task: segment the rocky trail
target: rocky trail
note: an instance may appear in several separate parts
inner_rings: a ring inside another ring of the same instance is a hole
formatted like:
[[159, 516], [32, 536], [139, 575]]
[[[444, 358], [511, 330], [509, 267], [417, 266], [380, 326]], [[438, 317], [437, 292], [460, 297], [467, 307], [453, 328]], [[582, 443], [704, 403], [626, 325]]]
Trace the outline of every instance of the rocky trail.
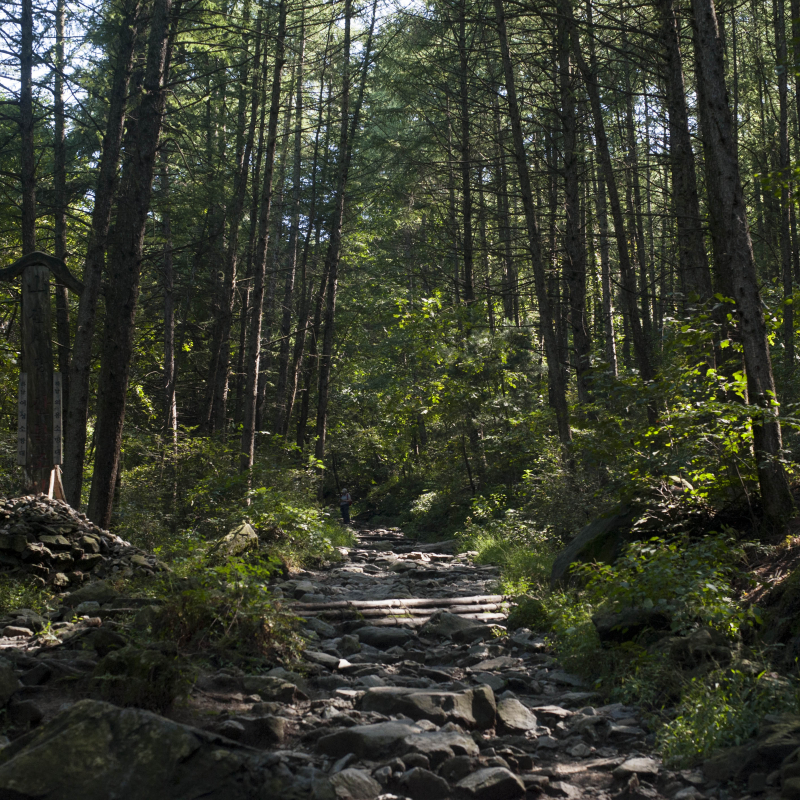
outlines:
[[124, 626], [114, 608], [130, 610], [130, 600], [91, 594], [92, 583], [75, 593], [82, 620], [62, 624], [60, 640], [45, 642], [28, 634], [45, 622], [28, 613], [6, 619], [0, 664], [0, 701], [12, 723], [31, 725], [31, 731], [0, 749], [0, 798], [62, 800], [172, 798], [361, 800], [407, 798], [414, 800], [514, 800], [518, 798], [715, 798], [731, 800], [749, 795], [706, 778], [701, 771], [670, 771], [651, 752], [655, 740], [635, 708], [604, 704], [579, 678], [562, 670], [542, 636], [525, 629], [505, 631], [507, 604], [497, 593], [497, 569], [473, 564], [470, 554], [455, 555], [452, 543], [417, 546], [396, 531], [361, 530], [355, 547], [341, 550], [343, 558], [323, 569], [286, 576], [272, 588], [304, 621], [308, 642], [301, 667], [247, 675], [233, 668], [201, 673], [187, 701], [163, 716], [138, 708], [121, 708], [92, 698], [81, 681], [114, 655], [115, 637], [124, 643]]

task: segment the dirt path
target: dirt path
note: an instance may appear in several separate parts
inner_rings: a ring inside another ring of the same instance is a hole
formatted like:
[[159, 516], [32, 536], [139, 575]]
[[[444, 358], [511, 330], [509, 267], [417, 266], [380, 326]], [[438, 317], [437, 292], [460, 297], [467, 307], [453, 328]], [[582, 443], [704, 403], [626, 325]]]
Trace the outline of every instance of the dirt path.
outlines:
[[[72, 714], [85, 732], [99, 725], [86, 719], [107, 721], [109, 731], [120, 730], [122, 715], [139, 714], [131, 731], [157, 730], [137, 751], [127, 732], [115, 741], [110, 732], [96, 744], [91, 777], [102, 786], [119, 781], [119, 770], [141, 753], [142, 771], [154, 760], [153, 743], [188, 736], [203, 772], [186, 760], [163, 766], [163, 783], [188, 789], [113, 795], [119, 798], [159, 797], [241, 799], [277, 797], [263, 781], [280, 782], [280, 800], [372, 800], [377, 797], [419, 800], [515, 800], [519, 798], [715, 798], [733, 800], [747, 795], [707, 782], [698, 771], [668, 771], [651, 752], [655, 740], [634, 708], [603, 704], [589, 686], [560, 667], [542, 636], [525, 629], [506, 631], [507, 602], [497, 594], [497, 569], [473, 564], [470, 554], [455, 555], [452, 543], [417, 545], [395, 530], [360, 530], [356, 547], [342, 550], [342, 559], [323, 569], [295, 574], [272, 587], [304, 621], [308, 641], [303, 664], [295, 673], [278, 667], [264, 674], [245, 674], [234, 667], [201, 674], [187, 703], [176, 706], [165, 718], [88, 701], [80, 678], [92, 675], [104, 647], [110, 648], [127, 628], [112, 602], [94, 602], [93, 617], [70, 627], [97, 651], [32, 638], [1, 638], [0, 688], [10, 679], [9, 719], [36, 724], [83, 781], [82, 750], [71, 757], [74, 736], [62, 717]], [[0, 765], [0, 788], [29, 780], [38, 750]], [[30, 797], [98, 799], [109, 794], [63, 794], [60, 772], [54, 773], [54, 795], [39, 790]], [[247, 789], [243, 775], [260, 789]], [[109, 771], [98, 776], [97, 763]]]
[[[505, 609], [497, 601], [497, 569], [473, 564], [469, 555], [454, 555], [449, 545], [415, 547], [397, 531], [367, 530], [358, 532], [359, 544], [347, 552], [343, 561], [326, 570], [305, 572], [278, 585], [285, 598], [294, 598], [317, 637], [306, 653], [312, 675], [304, 685], [312, 701], [297, 717], [297, 745], [315, 759], [326, 756], [318, 767], [339, 776], [342, 796], [372, 796], [369, 780], [377, 781], [384, 795], [422, 800], [464, 796], [488, 800], [545, 795], [564, 798], [661, 797], [677, 799], [727, 797], [695, 771], [670, 772], [649, 754], [654, 740], [635, 710], [618, 704], [599, 706], [597, 695], [557, 665], [543, 638], [528, 630], [504, 631]], [[416, 607], [407, 601], [437, 601]]]

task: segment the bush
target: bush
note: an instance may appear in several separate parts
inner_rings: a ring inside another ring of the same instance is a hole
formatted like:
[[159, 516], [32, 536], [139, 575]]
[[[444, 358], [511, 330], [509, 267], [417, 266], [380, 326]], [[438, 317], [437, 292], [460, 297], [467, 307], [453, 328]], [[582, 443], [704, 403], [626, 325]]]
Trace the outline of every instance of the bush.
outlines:
[[187, 586], [173, 585], [165, 587], [167, 602], [152, 620], [153, 633], [160, 639], [173, 642], [182, 648], [197, 652], [207, 652], [227, 660], [245, 660], [252, 657], [274, 661], [296, 658], [302, 642], [294, 630], [294, 619], [281, 611], [270, 594], [267, 583], [278, 562], [252, 565], [232, 558], [225, 565], [199, 570], [182, 581]]
[[763, 671], [731, 669], [691, 681], [678, 708], [676, 717], [664, 725], [658, 733], [658, 742], [665, 762], [678, 768], [692, 765], [719, 748], [741, 744], [754, 736], [763, 717], [776, 711], [797, 713], [800, 709], [800, 695], [797, 684]]

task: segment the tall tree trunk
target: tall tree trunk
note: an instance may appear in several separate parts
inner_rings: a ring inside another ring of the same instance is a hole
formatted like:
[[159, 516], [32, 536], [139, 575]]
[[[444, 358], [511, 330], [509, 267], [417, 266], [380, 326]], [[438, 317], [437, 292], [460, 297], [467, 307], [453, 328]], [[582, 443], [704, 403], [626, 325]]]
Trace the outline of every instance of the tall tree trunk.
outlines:
[[598, 167], [596, 179], [597, 190], [596, 194], [601, 270], [603, 325], [605, 344], [605, 356], [614, 377], [618, 376], [618, 367], [613, 319], [614, 310], [613, 299], [613, 292], [609, 254], [609, 242], [607, 208], [605, 183]]
[[[213, 354], [216, 358], [216, 367], [214, 371], [212, 429], [216, 431], [224, 431], [226, 426], [230, 365], [230, 345], [236, 289], [240, 224], [244, 207], [252, 152], [258, 115], [258, 104], [260, 95], [261, 27], [262, 17], [259, 13], [255, 34], [255, 52], [252, 62], [246, 53], [240, 70], [239, 83], [237, 138], [233, 192], [227, 207], [228, 237], [224, 258], [224, 268], [217, 322], [219, 346]], [[247, 122], [248, 82], [250, 86], [250, 114]], [[253, 79], [248, 80], [253, 63]]]
[[779, 101], [779, 129], [778, 168], [781, 174], [780, 215], [780, 247], [781, 269], [784, 297], [783, 337], [784, 341], [784, 366], [788, 377], [793, 373], [795, 359], [793, 298], [792, 246], [790, 224], [790, 200], [789, 196], [790, 162], [788, 124], [788, 73], [789, 65], [786, 35], [784, 0], [773, 0], [774, 10], [774, 21], [778, 68], [777, 73]]
[[461, 135], [460, 139], [462, 200], [463, 248], [464, 274], [464, 295], [467, 305], [475, 302], [474, 278], [473, 210], [471, 179], [470, 128], [471, 110], [469, 104], [468, 69], [468, 51], [466, 37], [466, 0], [460, 0], [458, 11], [458, 27], [460, 119]]
[[[294, 146], [292, 184], [293, 182], [292, 213], [288, 247], [288, 260], [285, 277], [280, 330], [279, 358], [274, 421], [274, 431], [280, 435], [286, 427], [289, 366], [291, 347], [291, 328], [299, 236], [300, 220], [302, 141], [303, 113], [303, 95], [305, 32], [305, 21], [304, 16], [301, 20], [300, 41], [297, 70], [297, 83], [295, 108], [296, 122]], [[301, 319], [300, 324], [305, 324]]]
[[343, 80], [340, 139], [338, 148], [339, 160], [332, 219], [324, 269], [328, 276], [325, 310], [325, 320], [322, 351], [320, 355], [318, 384], [315, 457], [321, 462], [324, 458], [326, 437], [331, 367], [332, 367], [336, 300], [347, 187], [354, 140], [357, 134], [372, 51], [372, 44], [376, 18], [377, 0], [373, 0], [370, 26], [364, 49], [358, 96], [353, 109], [352, 124], [349, 119], [350, 71], [350, 21], [352, 13], [352, 0], [345, 0], [345, 33], [343, 59]]
[[509, 208], [508, 183], [504, 134], [504, 125], [501, 117], [498, 93], [493, 92], [493, 105], [495, 117], [495, 128], [498, 146], [497, 191], [498, 224], [503, 256], [503, 311], [505, 320], [513, 320], [516, 326], [519, 327], [517, 274], [513, 260], [511, 226]]
[[570, 38], [567, 20], [563, 15], [559, 15], [558, 30], [560, 113], [563, 137], [564, 169], [564, 204], [566, 216], [565, 239], [565, 272], [569, 289], [568, 321], [572, 331], [572, 338], [575, 355], [576, 376], [579, 402], [584, 403], [589, 402], [588, 374], [591, 367], [591, 345], [586, 322], [586, 257], [580, 217], [580, 194], [578, 174], [577, 123], [573, 74], [570, 56]]
[[589, 99], [593, 117], [597, 159], [602, 170], [615, 230], [622, 285], [622, 293], [635, 353], [641, 376], [644, 381], [650, 381], [654, 376], [650, 358], [648, 343], [644, 333], [636, 299], [636, 277], [629, 251], [624, 219], [610, 152], [595, 65], [588, 64], [582, 54], [577, 30], [575, 26], [572, 7], [568, 0], [565, 9], [571, 29], [573, 52], [583, 77]]
[[109, 526], [118, 471], [130, 367], [133, 349], [144, 234], [150, 207], [155, 162], [165, 109], [166, 93], [165, 84], [169, 69], [170, 42], [174, 35], [174, 24], [171, 29], [172, 0], [155, 0], [152, 10], [142, 94], [135, 118], [128, 120], [126, 156], [120, 188], [111, 253], [114, 269], [106, 297], [106, 312], [100, 374], [98, 384], [98, 409], [95, 442], [95, 459], [89, 505], [89, 517], [101, 527]]
[[140, 26], [140, 0], [127, 0], [119, 26], [118, 45], [110, 95], [107, 121], [94, 196], [94, 203], [83, 274], [84, 290], [80, 297], [70, 371], [70, 390], [65, 429], [64, 486], [67, 502], [75, 508], [80, 508], [86, 448], [87, 424], [92, 348], [96, 314], [109, 231], [126, 112], [128, 91], [137, 39]]
[[258, 225], [258, 234], [254, 264], [253, 287], [251, 298], [252, 308], [245, 366], [246, 373], [240, 463], [242, 471], [251, 470], [254, 460], [256, 415], [258, 399], [258, 381], [261, 356], [262, 314], [273, 188], [273, 180], [281, 88], [281, 76], [285, 62], [286, 0], [280, 0], [278, 11], [279, 15], [267, 132], [267, 141]]
[[750, 235], [734, 137], [734, 130], [725, 83], [723, 53], [713, 0], [692, 0], [698, 102], [703, 134], [707, 144], [706, 175], [710, 205], [720, 208], [716, 220], [724, 227], [717, 239], [726, 245], [720, 257], [731, 276], [748, 380], [749, 401], [761, 409], [763, 415], [753, 423], [755, 454], [764, 511], [767, 521], [779, 529], [796, 509], [782, 463], [782, 437], [768, 340]]
[[494, 6], [505, 79], [506, 93], [514, 151], [528, 237], [528, 244], [534, 276], [534, 282], [539, 310], [540, 322], [548, 365], [548, 372], [556, 415], [559, 439], [565, 449], [570, 447], [572, 439], [564, 378], [558, 356], [559, 349], [550, 301], [548, 296], [545, 271], [541, 253], [541, 245], [528, 166], [520, 112], [516, 91], [516, 83], [507, 34], [503, 0], [494, 0]]
[[[53, 173], [54, 195], [54, 256], [65, 262], [67, 255], [66, 232], [66, 215], [67, 201], [66, 178], [65, 127], [65, 114], [63, 94], [63, 87], [65, 66], [64, 46], [65, 0], [56, 0], [55, 25], [56, 32], [54, 73], [54, 169]], [[70, 331], [67, 287], [56, 279], [55, 289], [56, 299], [56, 327], [58, 343], [58, 369], [62, 376], [62, 404], [65, 408], [68, 404], [69, 385]]]
[[681, 280], [687, 294], [694, 295], [702, 302], [710, 298], [713, 292], [710, 271], [704, 241], [689, 123], [678, 23], [673, 0], [659, 0], [662, 29], [662, 43], [664, 58], [664, 75], [669, 123], [670, 160], [677, 227], [677, 239]]
[[177, 436], [178, 428], [176, 394], [175, 339], [175, 321], [173, 244], [171, 222], [168, 152], [164, 147], [161, 151], [161, 172], [160, 176], [162, 232], [164, 238], [163, 257], [164, 321], [164, 365], [163, 370], [164, 404], [164, 419], [165, 429], [170, 432], [173, 448], [177, 447]]

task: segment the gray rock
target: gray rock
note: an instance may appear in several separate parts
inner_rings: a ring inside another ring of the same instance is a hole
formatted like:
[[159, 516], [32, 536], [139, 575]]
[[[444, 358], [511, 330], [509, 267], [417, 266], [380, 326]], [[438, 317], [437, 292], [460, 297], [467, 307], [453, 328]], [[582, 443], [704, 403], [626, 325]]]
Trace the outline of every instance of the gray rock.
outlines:
[[515, 800], [525, 795], [525, 784], [509, 770], [502, 767], [490, 767], [476, 771], [457, 783], [457, 788], [468, 797], [477, 800]]
[[479, 748], [472, 738], [453, 731], [439, 731], [416, 733], [405, 737], [400, 744], [402, 750], [401, 755], [405, 755], [409, 751], [425, 755], [428, 759], [431, 766], [435, 768], [455, 756], [463, 756], [476, 757], [479, 752]]
[[257, 694], [264, 700], [291, 704], [309, 698], [294, 684], [276, 675], [258, 675], [256, 676], [244, 676], [241, 680], [242, 690], [249, 694]]
[[468, 756], [462, 755], [450, 757], [439, 766], [439, 774], [449, 782], [456, 783], [473, 771], [475, 764], [474, 759]]
[[633, 757], [628, 759], [614, 769], [613, 773], [615, 777], [627, 777], [633, 774], [644, 776], [653, 776], [658, 774], [659, 768], [658, 762], [651, 758], [643, 757]]
[[[377, 687], [369, 689], [361, 699], [360, 708], [364, 711], [373, 711], [388, 715], [401, 714], [415, 720], [427, 719], [439, 726], [452, 721], [471, 727], [490, 727], [494, 720], [493, 715], [488, 714], [485, 707], [493, 700], [493, 695], [488, 685], [462, 692], [430, 691], [396, 687]], [[477, 719], [473, 708], [478, 705]], [[478, 717], [482, 724], [478, 726]]]
[[250, 746], [263, 748], [273, 745], [283, 744], [286, 737], [286, 720], [272, 715], [239, 715], [231, 719], [243, 726], [243, 734], [239, 740]]
[[450, 786], [445, 779], [424, 768], [415, 767], [402, 775], [398, 783], [402, 793], [414, 800], [442, 800], [450, 794]]
[[61, 602], [66, 606], [72, 608], [77, 606], [86, 601], [95, 601], [101, 604], [111, 603], [119, 598], [120, 594], [107, 581], [97, 581], [87, 584], [65, 596], [61, 598]]
[[37, 725], [42, 721], [44, 715], [42, 710], [38, 704], [31, 700], [20, 700], [12, 699], [9, 704], [7, 709], [9, 717], [13, 724], [18, 726]]
[[631, 641], [637, 641], [644, 635], [662, 631], [669, 631], [671, 626], [671, 618], [666, 612], [655, 609], [631, 608], [615, 614], [599, 614], [592, 617], [592, 621], [602, 645], [619, 644]]
[[467, 619], [445, 611], [438, 611], [421, 627], [420, 632], [424, 636], [431, 635], [449, 638], [455, 638], [455, 634], [463, 634], [484, 627], [482, 623]]
[[259, 796], [280, 797], [286, 790], [285, 780], [277, 776], [277, 757], [248, 749], [213, 734], [173, 722], [141, 709], [121, 709], [102, 702], [83, 700], [75, 704], [35, 731], [20, 738], [0, 751], [0, 796], [29, 800], [108, 800], [112, 786], [115, 800], [149, 800], [168, 797], [172, 800], [246, 800]]
[[496, 675], [491, 673], [478, 673], [473, 675], [474, 680], [478, 683], [489, 686], [495, 693], [505, 688], [507, 684], [507, 680], [500, 675]]
[[625, 544], [634, 539], [631, 533], [632, 525], [643, 509], [633, 505], [622, 503], [608, 510], [581, 530], [567, 547], [559, 553], [554, 562], [551, 572], [551, 587], [563, 582], [568, 578], [570, 566], [575, 562], [596, 560], [607, 563], [613, 563], [621, 552]]
[[306, 617], [303, 626], [313, 631], [323, 638], [334, 638], [336, 635], [336, 629], [331, 625], [316, 617]]
[[411, 722], [392, 721], [368, 725], [355, 726], [329, 734], [320, 738], [316, 745], [320, 753], [336, 758], [352, 753], [358, 758], [378, 759], [384, 756], [398, 755], [404, 739], [410, 735], [422, 733], [421, 729]]
[[3, 630], [3, 636], [9, 638], [22, 637], [29, 638], [33, 636], [33, 630], [15, 625], [8, 625]]
[[382, 786], [365, 771], [353, 768], [346, 768], [329, 778], [337, 800], [372, 800], [382, 793]]
[[406, 628], [400, 627], [387, 627], [365, 626], [354, 631], [361, 643], [367, 644], [377, 648], [383, 650], [396, 646], [401, 646], [413, 637], [413, 632]]
[[12, 696], [21, 686], [20, 682], [10, 662], [0, 657], [0, 707], [6, 706]]
[[319, 651], [308, 649], [304, 651], [304, 656], [307, 660], [320, 665], [330, 670], [336, 670], [348, 665], [349, 662], [342, 658]]
[[507, 697], [497, 702], [497, 716], [498, 728], [501, 733], [522, 733], [536, 729], [538, 722], [534, 714], [516, 698]]
[[257, 549], [259, 544], [258, 536], [255, 531], [249, 523], [243, 523], [223, 537], [213, 547], [211, 552], [227, 558], [239, 556], [251, 550]]

